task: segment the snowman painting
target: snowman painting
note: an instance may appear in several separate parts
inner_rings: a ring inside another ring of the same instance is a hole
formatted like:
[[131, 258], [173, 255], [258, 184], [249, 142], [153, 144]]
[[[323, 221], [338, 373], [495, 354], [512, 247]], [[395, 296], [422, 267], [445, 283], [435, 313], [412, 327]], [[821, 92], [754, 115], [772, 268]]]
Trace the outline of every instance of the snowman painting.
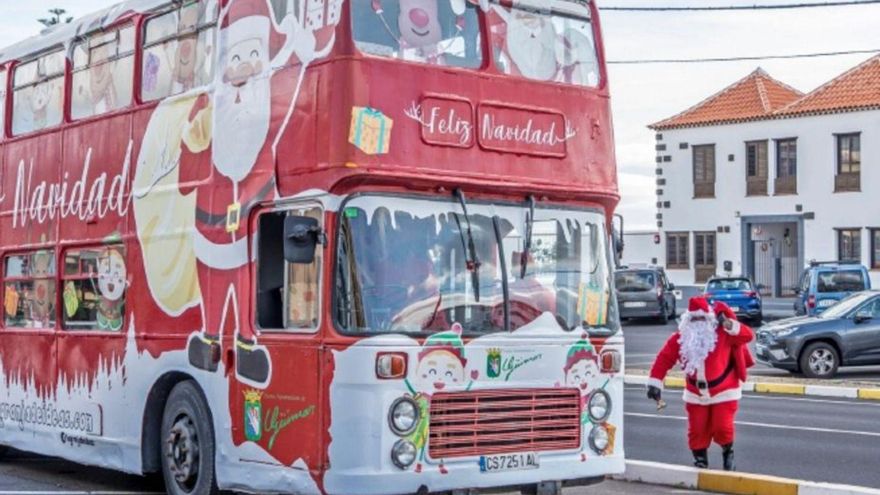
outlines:
[[[470, 381], [466, 376], [467, 359], [465, 357], [465, 347], [462, 338], [462, 326], [455, 322], [450, 330], [432, 335], [426, 339], [418, 356], [418, 361], [412, 383], [409, 379], [405, 380], [406, 385], [419, 408], [419, 422], [408, 438], [415, 446], [419, 453], [415, 469], [416, 474], [421, 472], [429, 437], [430, 400], [433, 393], [457, 389], [469, 390], [478, 376], [477, 370], [471, 372]], [[440, 474], [448, 474], [441, 459], [439, 468]]]
[[127, 285], [127, 269], [123, 255], [118, 247], [111, 247], [106, 249], [98, 261], [98, 278], [99, 299], [97, 309], [97, 325], [99, 330], [107, 330], [116, 332], [121, 330], [123, 324], [124, 306], [124, 296]]

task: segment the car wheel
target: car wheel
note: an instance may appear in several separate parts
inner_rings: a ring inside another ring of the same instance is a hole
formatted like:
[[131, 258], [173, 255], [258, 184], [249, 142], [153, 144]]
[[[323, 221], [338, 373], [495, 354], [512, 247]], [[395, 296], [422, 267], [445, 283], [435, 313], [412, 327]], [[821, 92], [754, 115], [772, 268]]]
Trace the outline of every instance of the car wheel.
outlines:
[[214, 434], [209, 408], [200, 390], [193, 381], [183, 381], [173, 388], [166, 403], [161, 429], [162, 470], [167, 493], [171, 495], [215, 495], [218, 491], [216, 483], [214, 460], [215, 446]]
[[754, 326], [761, 326], [763, 322], [764, 318], [762, 313], [760, 313], [752, 319], [752, 322]]
[[676, 304], [674, 301], [672, 307], [670, 314], [669, 313], [669, 318], [673, 320], [677, 317], [677, 311]]
[[664, 325], [668, 324], [669, 318], [668, 309], [665, 303], [664, 303], [661, 308], [661, 313], [657, 320], [659, 324]]
[[835, 348], [831, 345], [825, 342], [817, 342], [808, 345], [802, 353], [799, 361], [800, 368], [805, 376], [809, 378], [830, 378], [835, 375], [839, 366], [839, 355]]

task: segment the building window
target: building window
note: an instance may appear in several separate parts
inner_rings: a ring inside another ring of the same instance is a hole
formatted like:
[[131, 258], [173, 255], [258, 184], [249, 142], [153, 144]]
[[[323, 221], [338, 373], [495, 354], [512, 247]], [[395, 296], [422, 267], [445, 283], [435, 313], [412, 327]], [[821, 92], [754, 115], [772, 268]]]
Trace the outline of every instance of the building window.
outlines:
[[716, 232], [696, 232], [694, 235], [695, 259], [695, 274], [696, 282], [701, 283], [706, 281], [715, 274], [716, 266]]
[[100, 247], [71, 250], [64, 253], [64, 269], [62, 281], [62, 316], [63, 328], [67, 330], [97, 330], [115, 332], [122, 332], [125, 313], [125, 300], [128, 284], [125, 250], [122, 245], [109, 245]]
[[74, 119], [85, 118], [105, 113], [128, 106], [132, 101], [135, 35], [134, 26], [128, 26], [121, 29], [99, 33], [89, 37], [86, 41], [76, 44], [73, 49], [73, 67], [71, 105], [71, 114]]
[[62, 122], [64, 99], [64, 74], [66, 59], [64, 52], [59, 50], [22, 64], [15, 68], [13, 76], [13, 105], [12, 128], [14, 136], [57, 125]]
[[685, 232], [679, 232], [677, 233], [666, 233], [667, 269], [689, 269], [689, 233]]
[[860, 144], [860, 133], [853, 133], [851, 134], [841, 134], [836, 136], [837, 140], [837, 172], [835, 180], [835, 192], [860, 191], [860, 167], [861, 163]]
[[[147, 22], [144, 37], [144, 50], [142, 68], [142, 97], [147, 101], [161, 99], [171, 95], [178, 94], [209, 83], [213, 78], [213, 63], [215, 47], [215, 27], [217, 16], [217, 2], [200, 1], [187, 3], [180, 8], [153, 18]], [[257, 50], [253, 50], [260, 57], [269, 57]], [[250, 41], [254, 46], [259, 47], [259, 41]], [[246, 40], [242, 45], [250, 42]]]
[[32, 253], [7, 256], [5, 260], [4, 275], [4, 302], [5, 326], [10, 327], [45, 329], [55, 326], [55, 307], [56, 295], [54, 250], [41, 250]]
[[694, 198], [714, 198], [715, 194], [715, 144], [710, 145], [701, 145], [692, 147], [693, 153], [693, 171], [694, 193]]
[[850, 261], [861, 262], [861, 229], [838, 229], [838, 261]]
[[747, 181], [746, 196], [758, 196], [767, 195], [768, 163], [768, 145], [767, 141], [746, 142], [746, 169]]
[[880, 269], [880, 229], [871, 229], [871, 269]]
[[323, 255], [321, 245], [317, 247], [314, 260], [307, 264], [295, 264], [287, 262], [284, 257], [284, 229], [285, 219], [292, 215], [314, 219], [319, 227], [323, 222], [321, 209], [317, 207], [306, 207], [301, 209], [265, 213], [259, 216], [257, 302], [257, 323], [259, 328], [274, 331], [309, 331], [318, 329], [320, 310], [320, 285]]
[[797, 194], [797, 139], [783, 139], [776, 142], [776, 155], [777, 161], [774, 188], [775, 194]]

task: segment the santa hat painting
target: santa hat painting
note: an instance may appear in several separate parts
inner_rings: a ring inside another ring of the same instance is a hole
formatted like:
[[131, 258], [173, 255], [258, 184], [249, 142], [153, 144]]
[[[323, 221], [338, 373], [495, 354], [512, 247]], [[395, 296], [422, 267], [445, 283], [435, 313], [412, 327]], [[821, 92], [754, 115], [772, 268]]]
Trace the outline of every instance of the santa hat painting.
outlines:
[[598, 363], [598, 357], [595, 352], [594, 347], [586, 340], [586, 336], [584, 336], [570, 348], [567, 354], [564, 370], [567, 373], [574, 365], [583, 360], [592, 361]]
[[226, 39], [224, 46], [231, 46], [242, 40], [252, 38], [256, 35], [260, 37], [265, 42], [268, 35], [268, 58], [272, 60], [284, 45], [286, 36], [275, 29], [272, 11], [266, 0], [231, 0], [221, 22], [221, 35]]
[[418, 356], [420, 361], [428, 355], [434, 352], [443, 351], [451, 354], [456, 357], [464, 368], [467, 362], [464, 355], [464, 343], [462, 339], [462, 327], [459, 323], [455, 323], [449, 331], [442, 332], [434, 334], [427, 338]]

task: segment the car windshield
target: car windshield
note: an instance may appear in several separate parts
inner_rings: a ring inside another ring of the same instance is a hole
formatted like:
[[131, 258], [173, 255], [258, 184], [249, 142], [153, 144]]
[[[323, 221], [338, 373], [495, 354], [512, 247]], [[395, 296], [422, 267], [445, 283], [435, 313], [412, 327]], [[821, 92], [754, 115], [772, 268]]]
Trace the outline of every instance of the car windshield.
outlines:
[[750, 281], [746, 279], [716, 279], [708, 282], [707, 287], [707, 291], [725, 291], [729, 290], [740, 291], [746, 291], [753, 290]]
[[873, 295], [870, 293], [858, 293], [845, 298], [833, 305], [829, 307], [817, 317], [825, 319], [832, 319], [846, 316], [852, 310], [860, 305]]
[[655, 286], [655, 274], [650, 271], [641, 271], [637, 272], [618, 272], [615, 276], [615, 287], [620, 292], [643, 292], [652, 290]]
[[[619, 328], [615, 303], [610, 291], [612, 271], [604, 216], [596, 211], [535, 208], [529, 256], [523, 256], [529, 224], [527, 207], [478, 203], [469, 204], [466, 216], [457, 200], [424, 200], [387, 196], [357, 196], [346, 203], [340, 215], [336, 301], [337, 321], [347, 333], [432, 333], [460, 323], [466, 332], [480, 334], [504, 331], [504, 278], [508, 273], [510, 330], [520, 328], [547, 314], [567, 331], [581, 328], [598, 335], [613, 333]], [[525, 276], [521, 276], [524, 260], [526, 264]], [[497, 238], [502, 238], [500, 251]]]
[[822, 293], [851, 292], [866, 290], [865, 281], [861, 270], [841, 270], [835, 271], [818, 272], [817, 276], [817, 292]]

